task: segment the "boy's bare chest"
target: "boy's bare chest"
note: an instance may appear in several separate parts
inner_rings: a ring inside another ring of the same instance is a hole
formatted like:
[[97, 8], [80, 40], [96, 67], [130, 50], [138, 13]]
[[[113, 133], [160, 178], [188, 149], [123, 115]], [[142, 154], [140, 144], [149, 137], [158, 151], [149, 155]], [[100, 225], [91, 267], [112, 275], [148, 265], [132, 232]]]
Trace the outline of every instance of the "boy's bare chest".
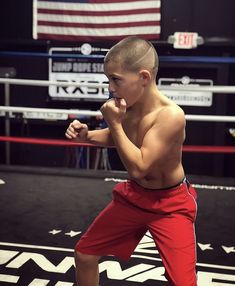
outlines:
[[123, 127], [125, 132], [127, 136], [130, 140], [132, 142], [137, 146], [139, 147], [142, 145], [143, 139], [145, 135], [151, 127], [152, 125], [152, 120], [148, 119], [149, 120], [143, 119], [137, 119], [133, 120], [126, 121], [123, 123]]

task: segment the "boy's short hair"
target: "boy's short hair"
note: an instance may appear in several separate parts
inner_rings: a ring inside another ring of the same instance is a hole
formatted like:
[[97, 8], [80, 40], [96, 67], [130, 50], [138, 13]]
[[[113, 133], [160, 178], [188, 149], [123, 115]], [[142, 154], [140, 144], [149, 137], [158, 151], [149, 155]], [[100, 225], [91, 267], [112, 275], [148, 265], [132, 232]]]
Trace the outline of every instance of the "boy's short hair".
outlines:
[[112, 47], [106, 55], [104, 61], [106, 63], [112, 61], [119, 63], [123, 69], [134, 72], [137, 72], [142, 69], [147, 69], [156, 77], [158, 69], [159, 62], [157, 53], [152, 43], [146, 40], [136, 36], [132, 36], [125, 38]]

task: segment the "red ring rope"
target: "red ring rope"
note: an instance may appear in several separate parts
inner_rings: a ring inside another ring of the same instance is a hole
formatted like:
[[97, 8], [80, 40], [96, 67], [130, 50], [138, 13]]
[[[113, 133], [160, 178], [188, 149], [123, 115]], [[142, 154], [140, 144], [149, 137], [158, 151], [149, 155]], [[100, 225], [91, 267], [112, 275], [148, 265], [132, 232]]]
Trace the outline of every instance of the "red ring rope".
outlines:
[[[108, 147], [106, 146], [99, 146], [92, 144], [86, 143], [82, 143], [68, 140], [50, 139], [45, 139], [33, 138], [23, 137], [1, 136], [0, 137], [0, 141], [8, 142], [21, 143], [35, 144], [42, 145], [66, 146], [71, 146], [92, 147]], [[235, 146], [210, 146], [190, 145], [186, 145], [184, 146], [183, 147], [183, 151], [186, 152], [211, 153], [235, 153]]]
[[65, 146], [78, 146], [91, 147], [95, 147], [95, 145], [87, 143], [83, 143], [67, 140], [49, 139], [34, 138], [22, 137], [1, 136], [0, 136], [0, 141], [12, 142], [17, 143], [38, 144], [39, 145], [46, 145]]
[[186, 152], [191, 152], [208, 153], [235, 153], [235, 146], [211, 146], [189, 145], [184, 145], [183, 147], [183, 151]]

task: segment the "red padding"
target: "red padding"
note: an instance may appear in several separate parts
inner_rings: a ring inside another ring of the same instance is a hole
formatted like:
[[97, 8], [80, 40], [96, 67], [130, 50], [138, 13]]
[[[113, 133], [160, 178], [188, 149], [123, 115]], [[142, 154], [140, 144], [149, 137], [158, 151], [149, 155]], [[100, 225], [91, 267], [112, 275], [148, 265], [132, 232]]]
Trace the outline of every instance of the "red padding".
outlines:
[[[35, 144], [42, 145], [64, 146], [71, 146], [92, 147], [105, 147], [103, 146], [99, 146], [92, 144], [86, 143], [82, 143], [68, 140], [50, 139], [44, 139], [34, 138], [22, 137], [0, 136], [0, 141], [19, 143]], [[210, 146], [190, 145], [186, 145], [184, 146], [183, 147], [183, 151], [186, 152], [207, 153], [235, 153], [235, 146]]]

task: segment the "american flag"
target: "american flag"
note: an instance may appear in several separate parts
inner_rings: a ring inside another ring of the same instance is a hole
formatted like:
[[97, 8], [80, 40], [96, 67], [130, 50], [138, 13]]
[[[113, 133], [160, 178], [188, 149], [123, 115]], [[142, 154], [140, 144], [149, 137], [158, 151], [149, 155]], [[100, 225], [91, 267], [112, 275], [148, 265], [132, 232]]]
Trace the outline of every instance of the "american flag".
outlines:
[[34, 0], [33, 5], [33, 39], [48, 39], [72, 41], [88, 41], [111, 40], [117, 40], [126, 36], [133, 35], [138, 35], [150, 40], [159, 39], [160, 35], [160, 24], [161, 16], [160, 12], [161, 4], [161, 0], [74, 0]]

